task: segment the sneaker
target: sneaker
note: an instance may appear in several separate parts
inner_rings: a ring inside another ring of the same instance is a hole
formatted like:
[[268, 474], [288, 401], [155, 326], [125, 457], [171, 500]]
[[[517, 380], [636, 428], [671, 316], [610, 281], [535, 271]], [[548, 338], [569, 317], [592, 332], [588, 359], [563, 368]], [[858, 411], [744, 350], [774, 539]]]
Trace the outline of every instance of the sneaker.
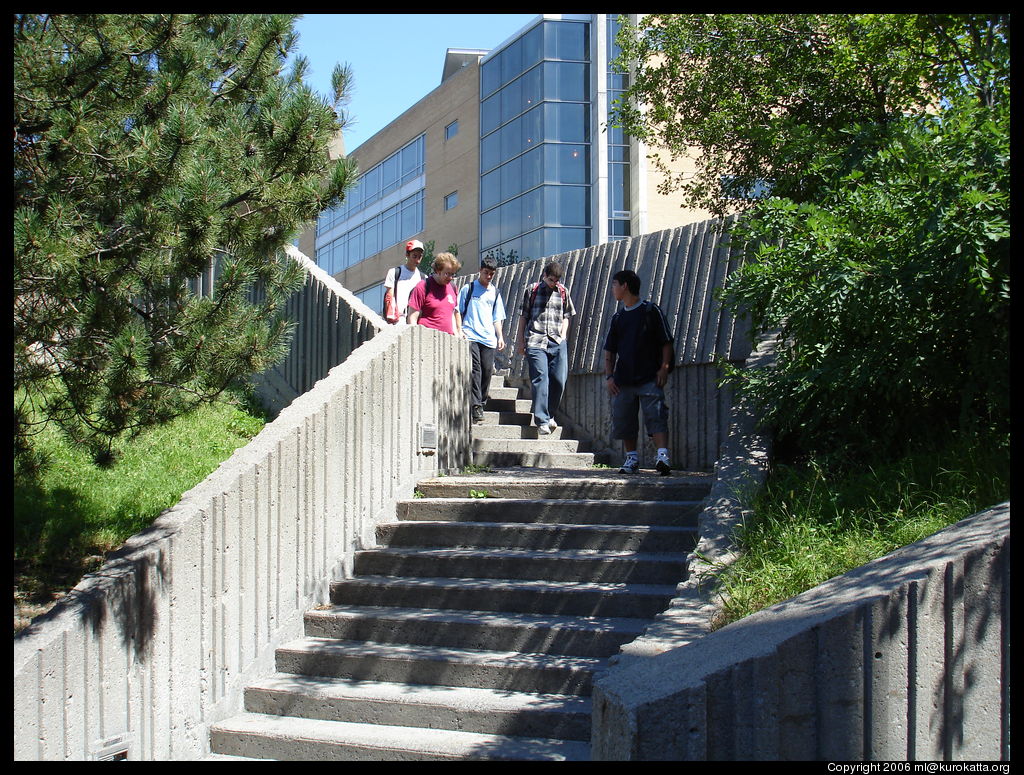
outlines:
[[478, 424], [482, 423], [484, 420], [484, 411], [482, 405], [474, 405], [471, 412], [472, 418], [473, 423]]
[[538, 435], [547, 435], [551, 434], [552, 430], [548, 423], [543, 423], [539, 425], [538, 424], [537, 429]]
[[656, 462], [655, 467], [659, 474], [663, 476], [668, 475], [672, 469], [668, 457], [665, 455], [659, 455]]
[[636, 474], [639, 470], [639, 458], [635, 456], [627, 456], [624, 463], [619, 469], [619, 473], [630, 474]]
[[555, 431], [558, 427], [558, 426], [554, 418], [552, 417], [547, 424], [550, 433]]

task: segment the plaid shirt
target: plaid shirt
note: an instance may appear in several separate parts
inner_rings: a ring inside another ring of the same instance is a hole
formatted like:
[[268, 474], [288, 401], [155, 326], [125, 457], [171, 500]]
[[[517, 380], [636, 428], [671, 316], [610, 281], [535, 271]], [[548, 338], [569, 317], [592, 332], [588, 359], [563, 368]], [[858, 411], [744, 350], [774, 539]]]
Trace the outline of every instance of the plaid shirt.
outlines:
[[[577, 314], [567, 289], [559, 283], [554, 290], [541, 281], [531, 308], [530, 300], [533, 292], [534, 284], [529, 285], [525, 291], [521, 312], [527, 321], [525, 332], [527, 348], [546, 348], [549, 342], [559, 343], [562, 339], [561, 334], [562, 320]], [[558, 286], [565, 290], [566, 303], [564, 306]]]

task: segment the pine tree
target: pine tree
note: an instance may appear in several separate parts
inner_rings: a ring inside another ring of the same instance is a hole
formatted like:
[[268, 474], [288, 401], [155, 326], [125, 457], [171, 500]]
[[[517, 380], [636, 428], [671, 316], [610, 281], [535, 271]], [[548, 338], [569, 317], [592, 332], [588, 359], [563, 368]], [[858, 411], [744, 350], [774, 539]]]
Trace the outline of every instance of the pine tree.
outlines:
[[[293, 325], [281, 314], [284, 302], [304, 281], [303, 271], [279, 250], [323, 209], [336, 204], [356, 175], [351, 162], [329, 159], [328, 146], [345, 119], [339, 112], [349, 78], [343, 68], [336, 69], [333, 107], [301, 81], [308, 63], [299, 58], [287, 73], [281, 72], [297, 40], [293, 15], [91, 15], [16, 14], [14, 18], [15, 389], [99, 457], [109, 456], [116, 438], [175, 417], [217, 396], [236, 379], [266, 369], [283, 357]], [[213, 297], [199, 297], [188, 284], [213, 262], [219, 266]], [[32, 427], [16, 405], [15, 451], [29, 450]]]

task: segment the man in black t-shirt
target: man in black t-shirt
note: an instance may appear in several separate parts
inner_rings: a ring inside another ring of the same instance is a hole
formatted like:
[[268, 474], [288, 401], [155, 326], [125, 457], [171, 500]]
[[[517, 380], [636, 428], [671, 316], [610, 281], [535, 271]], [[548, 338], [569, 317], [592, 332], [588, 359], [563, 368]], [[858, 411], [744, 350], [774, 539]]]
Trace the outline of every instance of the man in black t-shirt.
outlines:
[[643, 410], [645, 428], [657, 447], [656, 470], [666, 476], [671, 470], [668, 447], [668, 411], [663, 390], [674, 364], [673, 337], [659, 306], [639, 298], [640, 279], [633, 271], [623, 270], [614, 275], [611, 287], [612, 295], [624, 305], [613, 317], [604, 345], [606, 386], [612, 399], [612, 437], [621, 440], [627, 456], [619, 473], [636, 473], [639, 469], [637, 441], [639, 431], [638, 408]]

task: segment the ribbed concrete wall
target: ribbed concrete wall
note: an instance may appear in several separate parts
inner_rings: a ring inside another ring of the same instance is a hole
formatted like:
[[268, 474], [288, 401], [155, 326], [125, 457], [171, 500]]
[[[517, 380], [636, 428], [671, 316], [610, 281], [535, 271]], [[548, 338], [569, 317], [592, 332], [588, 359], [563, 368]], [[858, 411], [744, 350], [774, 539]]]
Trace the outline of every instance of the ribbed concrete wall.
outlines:
[[[322, 345], [304, 343], [303, 333], [320, 340], [358, 341], [369, 327], [381, 330], [291, 404], [251, 442], [156, 520], [151, 528], [133, 537], [101, 570], [86, 577], [59, 605], [14, 640], [14, 743], [16, 760], [82, 760], [125, 752], [133, 760], [189, 760], [208, 751], [208, 725], [240, 710], [243, 687], [274, 669], [274, 647], [301, 635], [303, 612], [328, 600], [328, 583], [351, 572], [353, 552], [375, 544], [375, 525], [394, 516], [394, 501], [411, 495], [416, 481], [469, 463], [468, 352], [449, 336], [420, 327], [397, 329], [334, 310], [352, 306], [348, 301], [322, 312], [323, 291], [307, 286], [295, 351], [301, 359], [292, 371], [297, 386], [323, 368], [323, 359], [308, 355]], [[437, 450], [421, 450], [419, 432], [424, 425], [436, 429]]]
[[761, 611], [681, 647], [610, 670], [594, 688], [594, 759], [647, 760], [1009, 760], [1010, 508], [1006, 502], [787, 601]]
[[[578, 312], [569, 334], [570, 377], [560, 414], [571, 430], [592, 442], [596, 452], [607, 450], [618, 456], [621, 443], [610, 439], [610, 404], [603, 375], [603, 344], [611, 318], [618, 307], [610, 292], [611, 277], [619, 270], [632, 269], [642, 278], [641, 296], [660, 304], [676, 338], [677, 365], [665, 393], [671, 409], [670, 443], [674, 463], [690, 470], [711, 470], [717, 460], [719, 448], [726, 435], [732, 392], [719, 390], [716, 357], [742, 363], [751, 350], [751, 343], [745, 332], [712, 296], [738, 263], [730, 254], [727, 235], [721, 235], [716, 222], [711, 220], [506, 267], [499, 271], [496, 282], [504, 294], [509, 313], [505, 331], [510, 342], [514, 341], [524, 289], [541, 278], [543, 267], [550, 260], [559, 260], [565, 271], [565, 280]], [[526, 381], [529, 375], [523, 357], [509, 350], [511, 375]]]

